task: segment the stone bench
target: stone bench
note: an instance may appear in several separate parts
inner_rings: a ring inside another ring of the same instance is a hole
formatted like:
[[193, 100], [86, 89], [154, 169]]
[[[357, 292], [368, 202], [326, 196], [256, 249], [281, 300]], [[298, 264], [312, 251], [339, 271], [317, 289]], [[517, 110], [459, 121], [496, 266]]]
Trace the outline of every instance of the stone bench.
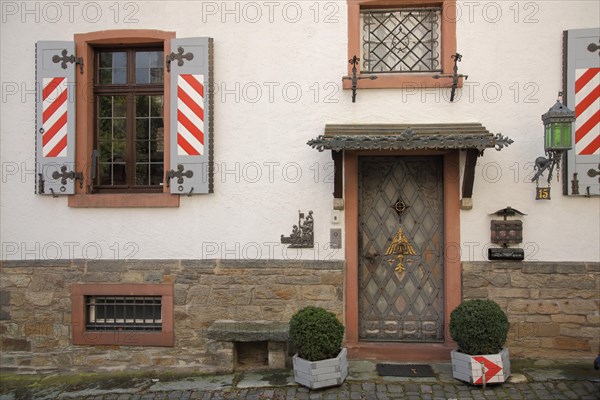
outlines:
[[222, 347], [221, 352], [228, 348], [231, 352], [231, 357], [226, 357], [232, 361], [231, 370], [264, 369], [281, 369], [286, 367], [287, 353], [287, 342], [289, 338], [289, 324], [285, 322], [263, 321], [241, 321], [217, 320], [207, 329], [207, 338], [215, 341], [231, 343], [231, 346]]

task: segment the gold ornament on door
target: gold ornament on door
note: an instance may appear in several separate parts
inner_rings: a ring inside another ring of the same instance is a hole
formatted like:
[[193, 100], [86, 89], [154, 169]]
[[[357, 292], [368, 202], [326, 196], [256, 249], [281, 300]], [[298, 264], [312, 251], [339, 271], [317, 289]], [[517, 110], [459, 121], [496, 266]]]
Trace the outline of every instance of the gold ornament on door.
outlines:
[[[399, 228], [391, 243], [388, 247], [385, 253], [386, 256], [392, 255], [396, 255], [396, 259], [398, 263], [394, 269], [398, 272], [403, 272], [405, 269], [403, 263], [402, 263], [405, 255], [417, 255], [413, 247], [408, 240], [404, 234], [402, 228]], [[394, 265], [394, 260], [389, 260], [390, 264]]]

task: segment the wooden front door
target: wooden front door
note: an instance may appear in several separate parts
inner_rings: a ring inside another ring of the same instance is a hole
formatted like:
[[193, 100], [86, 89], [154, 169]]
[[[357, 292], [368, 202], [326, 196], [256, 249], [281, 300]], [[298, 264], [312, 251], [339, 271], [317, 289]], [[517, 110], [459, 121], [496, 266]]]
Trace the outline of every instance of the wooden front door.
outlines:
[[[444, 238], [443, 159], [437, 156], [415, 157], [359, 157], [359, 256], [358, 285], [359, 339], [365, 341], [413, 342], [444, 342]], [[384, 255], [401, 230], [416, 255], [404, 255], [401, 261], [404, 267], [404, 272], [395, 271], [400, 261], [396, 254]]]

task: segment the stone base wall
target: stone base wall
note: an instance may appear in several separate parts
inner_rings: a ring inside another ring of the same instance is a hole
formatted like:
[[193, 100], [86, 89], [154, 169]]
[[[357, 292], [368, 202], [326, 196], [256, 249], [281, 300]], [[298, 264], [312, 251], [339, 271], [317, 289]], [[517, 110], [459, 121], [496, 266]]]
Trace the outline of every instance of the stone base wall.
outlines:
[[[185, 368], [205, 372], [230, 372], [234, 366], [233, 343], [209, 338], [208, 329], [218, 320], [288, 322], [294, 312], [307, 305], [321, 306], [333, 312], [342, 320], [343, 314], [343, 261], [195, 261], [173, 260], [87, 261], [64, 262], [6, 261], [0, 264], [0, 330], [2, 350], [0, 362], [4, 371], [33, 372], [103, 370]], [[75, 283], [172, 283], [174, 287], [174, 319], [175, 347], [101, 346], [73, 346], [71, 340], [71, 285]]]
[[600, 263], [569, 263], [487, 262], [465, 262], [462, 266], [463, 299], [494, 299], [507, 314], [510, 324], [510, 328], [507, 346], [510, 350], [511, 357], [523, 357], [537, 359], [595, 358], [600, 351]]

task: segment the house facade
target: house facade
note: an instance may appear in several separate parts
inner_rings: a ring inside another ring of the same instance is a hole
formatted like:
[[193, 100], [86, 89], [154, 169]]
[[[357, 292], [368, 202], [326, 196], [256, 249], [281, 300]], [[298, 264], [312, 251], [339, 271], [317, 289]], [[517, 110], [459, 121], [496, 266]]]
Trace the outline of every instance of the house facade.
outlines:
[[[346, 327], [345, 344], [351, 357], [395, 361], [446, 360], [454, 346], [448, 328], [450, 312], [465, 298], [492, 298], [507, 312], [511, 325], [508, 344], [512, 357], [592, 359], [600, 350], [600, 50], [599, 5], [593, 2], [477, 2], [446, 0], [345, 0], [341, 1], [57, 2], [2, 2], [1, 227], [0, 325], [3, 368], [24, 372], [174, 368], [212, 372], [251, 368], [282, 368], [289, 364], [287, 321], [302, 306], [319, 305], [335, 313]], [[556, 103], [557, 98], [575, 114], [574, 120], [548, 132], [541, 117]], [[558, 153], [543, 153], [556, 140], [568, 143]]]

